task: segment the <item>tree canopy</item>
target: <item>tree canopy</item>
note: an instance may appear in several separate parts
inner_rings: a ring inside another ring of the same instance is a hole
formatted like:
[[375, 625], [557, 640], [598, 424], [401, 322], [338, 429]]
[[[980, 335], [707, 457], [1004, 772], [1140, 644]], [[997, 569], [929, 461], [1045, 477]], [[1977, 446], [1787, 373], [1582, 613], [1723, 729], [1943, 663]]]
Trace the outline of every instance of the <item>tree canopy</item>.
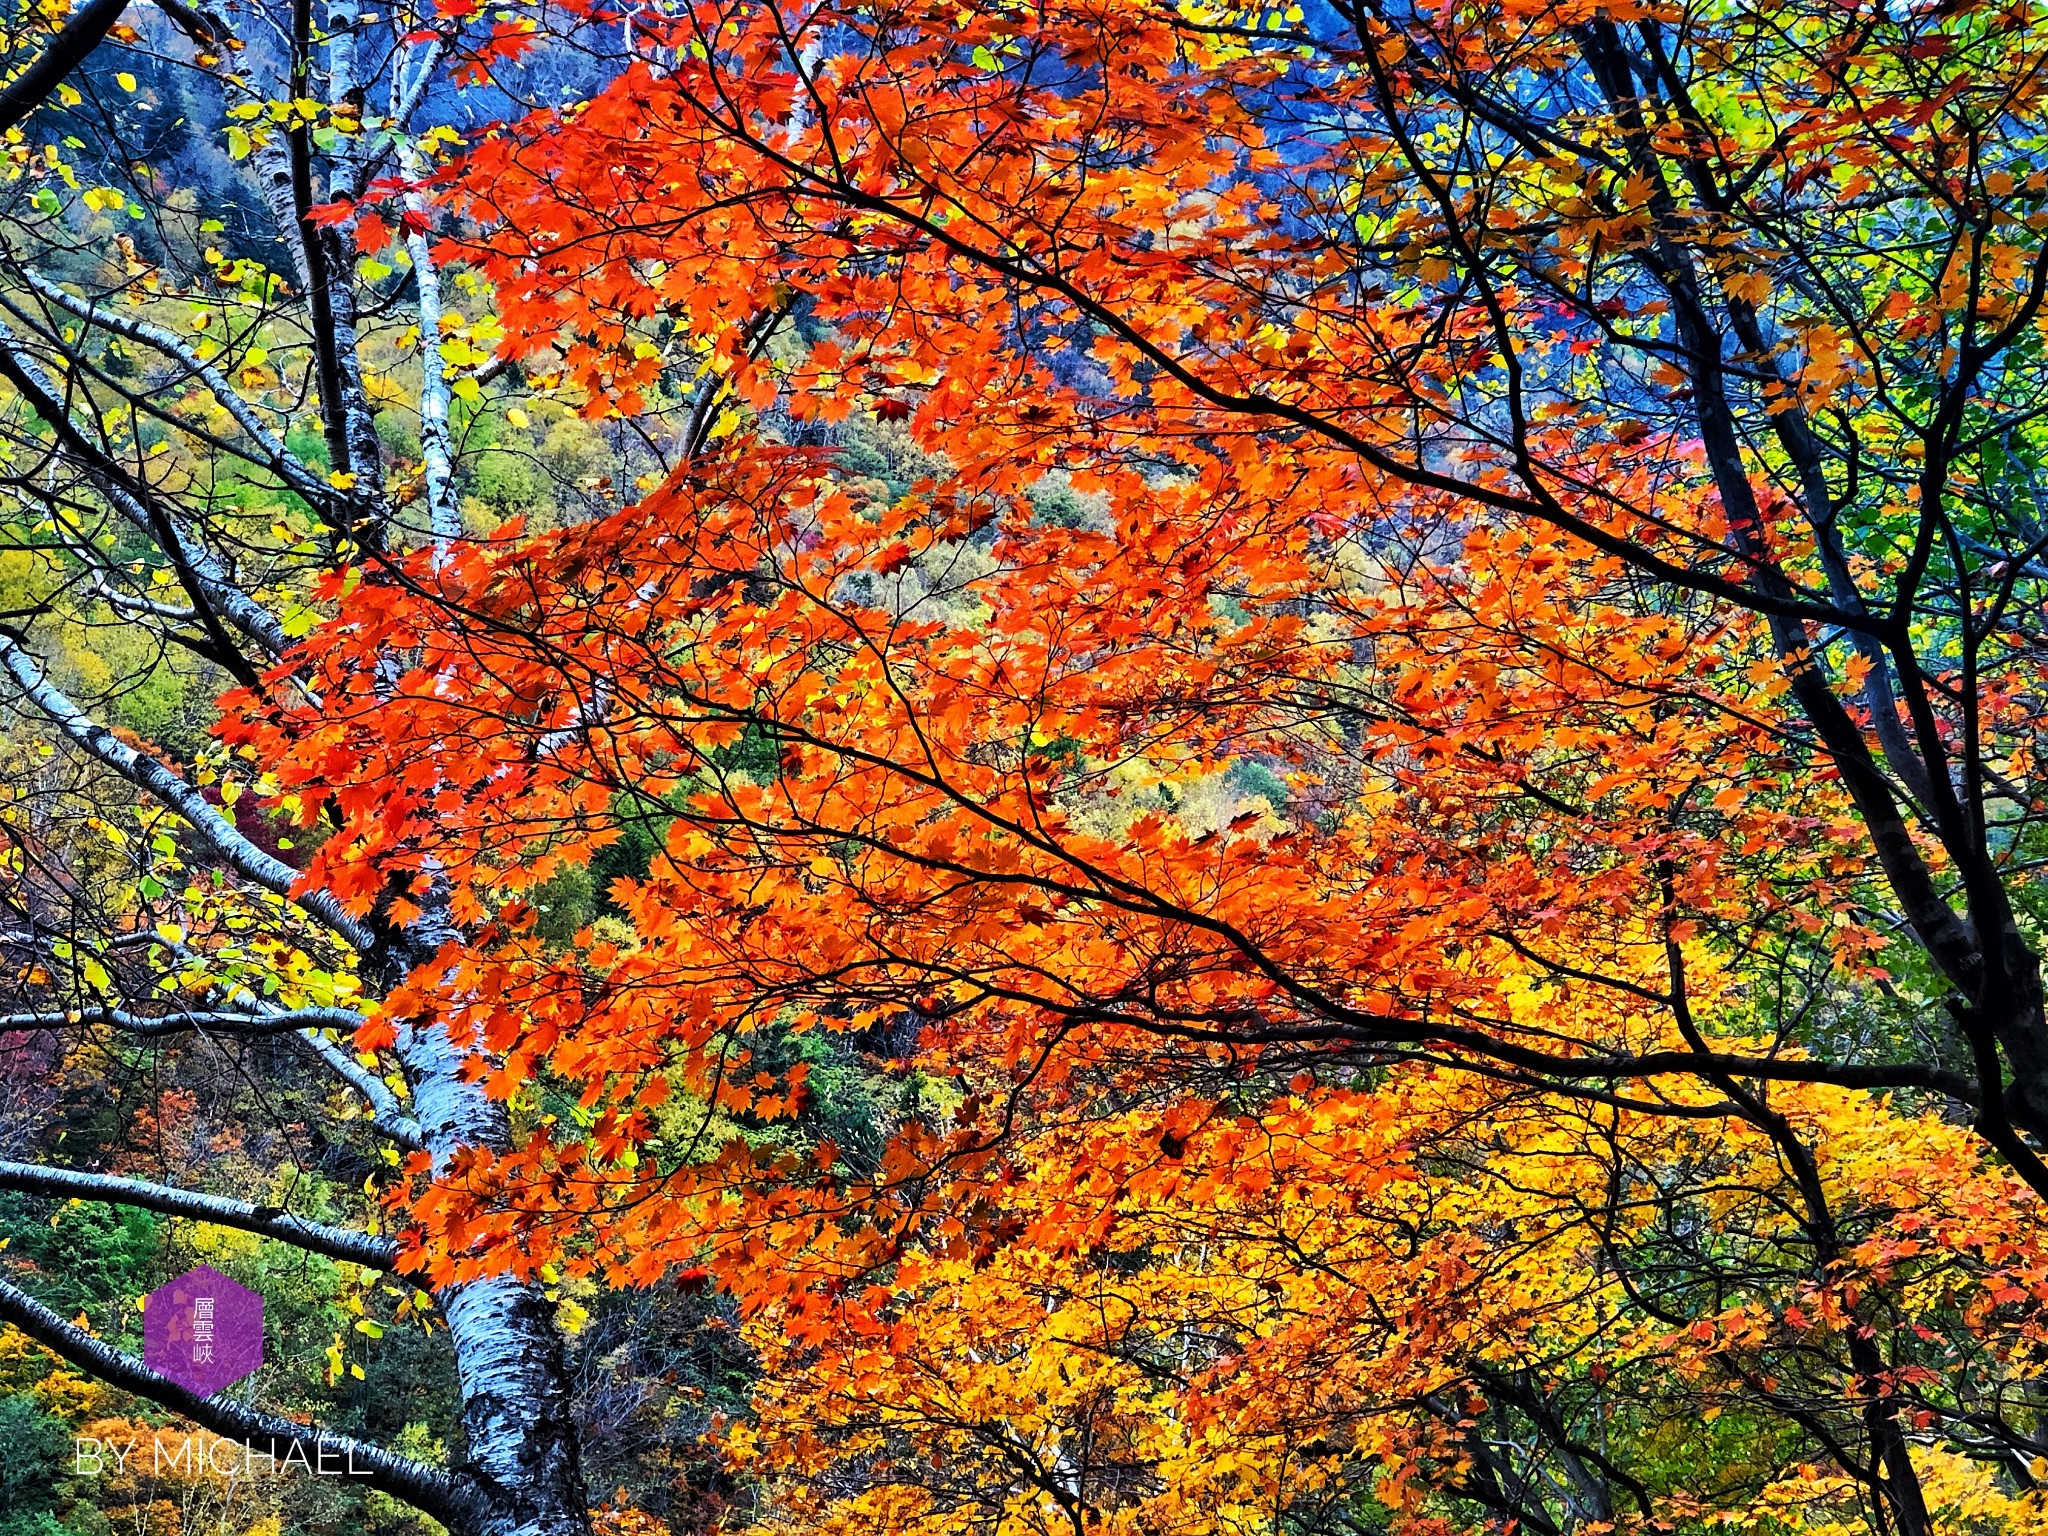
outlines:
[[[102, 1150], [162, 1106], [122, 1108], [78, 1168], [36, 1103], [9, 1186], [197, 1218], [404, 1277], [407, 1311], [446, 1331], [457, 1383], [369, 1481], [458, 1533], [566, 1533], [656, 1518], [637, 1494], [593, 1517], [584, 1469], [602, 1432], [576, 1341], [597, 1305], [628, 1334], [718, 1339], [693, 1417], [632, 1467], [691, 1450], [661, 1519], [851, 1536], [1582, 1531], [2023, 1532], [2048, 1500], [2048, 1026], [2041, 965], [2048, 235], [2043, 21], [2033, 4], [1254, 4], [671, 2], [641, 9], [286, 17], [283, 54], [231, 17], [171, 10], [166, 50], [221, 91], [215, 129], [269, 245], [99, 236], [24, 150], [14, 161], [55, 224], [13, 257], [4, 337], [30, 603], [0, 641], [36, 785], [15, 800], [24, 960], [19, 1025], [81, 1071], [191, 1057], [173, 1037], [293, 1040], [330, 1100], [292, 1111], [324, 1136], [370, 1137], [346, 1212], [189, 1195], [197, 1152], [138, 1195]], [[235, 1438], [292, 1436], [255, 1406], [181, 1402], [10, 1281], [0, 1314], [83, 1370]], [[19, 95], [103, 21], [82, 10], [20, 64]], [[188, 725], [137, 702], [189, 674]], [[604, 1369], [678, 1380], [647, 1351]]]

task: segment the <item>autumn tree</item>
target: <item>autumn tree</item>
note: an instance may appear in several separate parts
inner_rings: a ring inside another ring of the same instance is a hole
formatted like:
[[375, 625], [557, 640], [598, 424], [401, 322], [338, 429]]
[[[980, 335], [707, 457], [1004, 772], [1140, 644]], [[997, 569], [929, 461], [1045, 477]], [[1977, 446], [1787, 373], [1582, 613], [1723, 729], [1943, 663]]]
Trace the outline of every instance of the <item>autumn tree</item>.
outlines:
[[1802, 1084], [1777, 1103], [1816, 1151], [1854, 1255], [1819, 1276], [1766, 1135], [1718, 1117], [1639, 1116], [1522, 1090], [1475, 1091], [1470, 1079], [1407, 1071], [1370, 1094], [1327, 1090], [1218, 1107], [1198, 1124], [1149, 1109], [1019, 1138], [1011, 1181], [990, 1197], [1017, 1235], [1005, 1243], [915, 1244], [882, 1287], [851, 1287], [819, 1306], [767, 1305], [749, 1326], [766, 1364], [755, 1419], [730, 1431], [729, 1453], [767, 1489], [765, 1531], [961, 1533], [1124, 1531], [1710, 1529], [1717, 1522], [1831, 1533], [1893, 1528], [1868, 1480], [1830, 1455], [1864, 1439], [1849, 1319], [1864, 1317], [1914, 1435], [1915, 1489], [1937, 1527], [2021, 1532], [2042, 1517], [2022, 1386], [1995, 1359], [2037, 1351], [2035, 1309], [2010, 1305], [2040, 1263], [2032, 1195], [1952, 1125], [1898, 1116], [1855, 1096]]
[[[1632, 797], [1669, 828], [1630, 857], [1637, 901], [1689, 923], [1694, 872], [1743, 848], [1745, 814], [1769, 814], [1823, 779], [1861, 831], [1854, 893], [1838, 885], [1746, 903], [1911, 941], [1924, 974], [1880, 1038], [1832, 1041], [1791, 1028], [1805, 1065], [1749, 1057], [1703, 1068], [1670, 978], [1646, 998], [1680, 1057], [1621, 1041], [1545, 1050], [1390, 965], [1382, 1001], [1361, 1008], [1351, 966], [1324, 987], [1242, 929], [1205, 940], [1302, 1011], [1297, 1036], [1360, 1051], [1420, 1049], [1578, 1083], [1722, 1069], [1751, 1084], [1791, 1075], [1950, 1094], [2031, 1180], [2044, 1041], [2028, 931], [2032, 386], [2044, 265], [2033, 225], [2036, 62], [2028, 13], [1970, 5], [1903, 19], [1874, 11], [1354, 10], [832, 7], [698, 7], [657, 33], [678, 63], [634, 72], [571, 120], [533, 119], [477, 150], [466, 184], [520, 345], [567, 340], [573, 367], [625, 394], [662, 364], [622, 342], [650, 311], [685, 318], [745, 394], [768, 388], [747, 347], [780, 306], [832, 330], [789, 370], [795, 412], [832, 418], [864, 402], [909, 423], [986, 501], [957, 518], [1000, 516], [1058, 470], [1173, 527], [1206, 516], [1204, 560], [1183, 565], [1257, 621], [1375, 658], [1383, 682], [1280, 700], [1390, 765], [1406, 758], [1576, 842]], [[1546, 671], [1561, 704], [1639, 700], [1648, 741], [1567, 749], [1534, 690]], [[1498, 956], [1542, 936], [1492, 905], [1433, 919], [1437, 952]], [[876, 542], [879, 578], [919, 556], [947, 508], [920, 507]], [[1370, 593], [1314, 607], [1323, 574], [1278, 559], [1376, 565]], [[1242, 547], [1269, 564], [1211, 576]], [[1102, 726], [1041, 731], [1095, 747]], [[1162, 921], [1200, 910], [1153, 892]], [[1666, 771], [1671, 750], [1718, 766]], [[1497, 672], [1449, 667], [1480, 649]]]
[[[2035, 927], [2040, 539], [2033, 499], [2041, 306], [2038, 19], [2024, 7], [1504, 8], [776, 5], [703, 5], [641, 20], [645, 59], [594, 101], [518, 123], [473, 149], [454, 185], [508, 323], [507, 354], [545, 347], [609, 410], [691, 384], [693, 462], [632, 516], [464, 554], [353, 604], [313, 645], [323, 706], [238, 727], [302, 801], [349, 817], [314, 869], [430, 846], [488, 936], [401, 999], [493, 1051], [503, 1094], [543, 1071], [583, 1082], [598, 1134], [537, 1137], [411, 1207], [444, 1273], [555, 1254], [643, 1282], [712, 1250], [763, 1299], [829, 1271], [804, 1306], [901, 1261], [921, 1223], [970, 1252], [1019, 1126], [1149, 1098], [1192, 1104], [1326, 1082], [1352, 1091], [1425, 1066], [1654, 1122], [1722, 1118], [1763, 1139], [1812, 1284], [1856, 1265], [1865, 1196], [1839, 1181], [1814, 1092], [1891, 1093], [1910, 1114], [1959, 1114], [2035, 1196], [2047, 1190], [2048, 1050]], [[764, 1191], [745, 1157], [704, 1170], [657, 1129], [674, 1083], [739, 1113], [793, 1109], [802, 1084], [748, 1063], [746, 1033], [770, 1023], [877, 1033], [909, 1020], [924, 1071], [967, 1080], [955, 1126], [915, 1120], [879, 1169], [845, 1182], [826, 1153]], [[1879, 1342], [1875, 1293], [1852, 1285], [1835, 1397], [1848, 1431], [1778, 1406], [1867, 1497], [1876, 1528], [1933, 1528], [1915, 1437], [1977, 1411], [1908, 1404], [1915, 1370]], [[542, 847], [574, 861], [619, 833], [620, 805], [667, 840], [647, 879], [617, 891], [635, 934], [548, 953], [506, 902]], [[847, 419], [902, 423], [930, 472], [894, 486], [836, 469], [829, 437]], [[366, 662], [412, 631], [434, 635], [392, 709]], [[327, 795], [320, 766], [345, 757], [395, 796]], [[2022, 1391], [1998, 1436], [2032, 1435]]]
[[[311, 852], [265, 865], [203, 796], [79, 722], [74, 743], [170, 805], [222, 863], [360, 953], [352, 1046], [406, 1068], [418, 1134], [390, 1196], [401, 1252], [460, 1331], [466, 1297], [491, 1297], [536, 1397], [471, 1395], [537, 1499], [505, 1528], [573, 1528], [581, 1505], [549, 1397], [548, 1275], [733, 1291], [773, 1374], [735, 1458], [782, 1482], [784, 1509], [852, 1531], [1265, 1525], [1550, 1530], [1730, 1517], [1889, 1532], [2036, 1519], [2048, 1038], [2036, 952], [2039, 368], [2039, 18], [2025, 6], [1688, 8], [764, 4], [636, 14], [637, 63], [592, 99], [506, 125], [432, 182], [461, 223], [430, 248], [421, 168], [309, 188], [290, 105], [267, 186], [301, 241], [323, 428], [327, 564], [303, 640], [235, 673], [224, 737]], [[397, 230], [419, 272], [462, 259], [494, 283], [506, 358], [555, 376], [593, 418], [638, 424], [657, 469], [637, 506], [553, 529], [394, 532], [343, 273], [348, 247]], [[814, 1097], [796, 1042], [833, 1032], [901, 1064], [904, 1095], [886, 1148], [775, 1137]], [[659, 850], [608, 888], [608, 921], [550, 934], [547, 891], [626, 844]], [[77, 718], [26, 659], [16, 681], [49, 720]]]

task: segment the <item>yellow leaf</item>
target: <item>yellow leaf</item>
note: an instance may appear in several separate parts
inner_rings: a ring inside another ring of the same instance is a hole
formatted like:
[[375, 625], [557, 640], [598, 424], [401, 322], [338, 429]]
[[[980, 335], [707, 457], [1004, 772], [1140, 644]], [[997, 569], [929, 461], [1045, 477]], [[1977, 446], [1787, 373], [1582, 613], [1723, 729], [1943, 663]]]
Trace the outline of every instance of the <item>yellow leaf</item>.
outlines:
[[1733, 298], [1752, 304], [1761, 304], [1770, 297], [1773, 286], [1771, 277], [1764, 272], [1749, 271], [1724, 275], [1721, 286]]

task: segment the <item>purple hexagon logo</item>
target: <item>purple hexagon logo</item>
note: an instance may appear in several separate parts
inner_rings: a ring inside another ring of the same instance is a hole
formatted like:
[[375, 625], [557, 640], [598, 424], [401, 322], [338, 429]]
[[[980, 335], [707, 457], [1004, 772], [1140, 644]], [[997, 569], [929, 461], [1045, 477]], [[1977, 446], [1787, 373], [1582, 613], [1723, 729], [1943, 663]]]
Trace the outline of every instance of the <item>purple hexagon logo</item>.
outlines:
[[202, 1397], [209, 1397], [253, 1372], [263, 1363], [263, 1304], [261, 1296], [209, 1267], [198, 1266], [149, 1294], [144, 1303], [145, 1364]]

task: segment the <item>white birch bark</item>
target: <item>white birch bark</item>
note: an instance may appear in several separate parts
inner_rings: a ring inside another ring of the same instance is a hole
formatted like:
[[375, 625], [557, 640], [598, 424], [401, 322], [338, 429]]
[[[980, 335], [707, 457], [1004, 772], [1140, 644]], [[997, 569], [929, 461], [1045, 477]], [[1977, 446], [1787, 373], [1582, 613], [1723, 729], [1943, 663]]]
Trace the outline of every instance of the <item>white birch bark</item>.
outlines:
[[[405, 244], [412, 263], [417, 292], [417, 320], [421, 366], [421, 389], [418, 407], [430, 535], [439, 550], [461, 536], [462, 526], [454, 481], [453, 456], [449, 422], [451, 393], [444, 359], [441, 354], [442, 312], [439, 272], [424, 228], [430, 214], [424, 197], [410, 189], [402, 197], [403, 207], [422, 227], [416, 230], [410, 220], [405, 227]], [[423, 172], [416, 152], [408, 145], [400, 150], [401, 171], [410, 180], [418, 180]]]
[[435, 1517], [455, 1533], [475, 1529], [469, 1490], [447, 1474], [374, 1445], [272, 1415], [221, 1395], [205, 1399], [70, 1323], [15, 1285], [0, 1279], [0, 1318], [94, 1377], [169, 1408], [218, 1435], [286, 1463], [293, 1456], [309, 1466], [334, 1467]]
[[[457, 1536], [587, 1536], [590, 1525], [562, 1341], [552, 1308], [540, 1286], [503, 1276], [443, 1287], [435, 1293], [459, 1371], [465, 1444], [459, 1463], [444, 1475], [372, 1446], [356, 1446], [372, 1483], [439, 1518]], [[321, 199], [302, 156], [274, 135], [257, 144], [253, 167], [302, 291], [328, 321], [314, 340], [332, 369], [332, 440], [355, 479], [330, 488], [235, 397], [230, 381], [167, 333], [90, 305], [39, 279], [27, 286], [83, 321], [119, 332], [173, 357], [212, 391], [254, 445], [250, 455], [303, 493], [321, 488], [361, 544], [382, 547], [390, 524], [378, 442], [358, 348], [355, 280], [346, 232], [307, 228], [304, 204]], [[299, 873], [248, 840], [171, 766], [119, 739], [56, 688], [23, 640], [0, 630], [0, 665], [20, 698], [82, 751], [178, 814], [215, 856], [249, 882], [300, 908], [361, 955], [365, 970], [388, 989], [454, 933], [444, 896], [403, 931], [354, 916], [324, 889], [296, 890]], [[465, 1148], [507, 1149], [512, 1141], [507, 1111], [465, 1075], [465, 1052], [437, 1022], [401, 1025], [394, 1054], [411, 1090], [411, 1117], [390, 1089], [315, 1026], [300, 1035], [334, 1072], [362, 1093], [388, 1131], [429, 1152], [436, 1170], [448, 1171]], [[0, 1282], [0, 1314], [90, 1373], [181, 1412], [216, 1433], [273, 1444], [337, 1440], [233, 1404], [202, 1401], [58, 1318], [16, 1288]], [[0, 1164], [0, 1187], [9, 1176], [44, 1191], [144, 1204], [338, 1252], [387, 1254], [381, 1239], [334, 1232], [241, 1202], [58, 1170]], [[95, 442], [79, 436], [70, 444], [79, 466], [116, 511], [160, 542], [168, 536], [209, 604], [274, 657], [287, 649], [280, 625], [206, 551], [103, 466], [94, 476]], [[434, 539], [457, 535], [447, 385], [439, 354], [439, 278], [423, 238], [409, 238], [422, 296], [422, 336], [429, 383], [422, 414]], [[357, 0], [330, 0], [325, 43], [329, 103], [362, 109]], [[60, 390], [19, 346], [6, 348], [24, 387], [45, 395], [73, 432]], [[439, 51], [431, 49], [394, 107], [396, 133], [421, 100]], [[345, 151], [332, 192], [360, 196], [368, 150]], [[226, 18], [208, 11], [202, 25], [226, 33]]]
[[[541, 1287], [506, 1276], [437, 1288], [433, 1294], [447, 1324], [461, 1387], [465, 1456], [453, 1475], [465, 1494], [459, 1536], [587, 1536], [590, 1526], [561, 1335]], [[175, 810], [222, 860], [257, 884], [289, 897], [297, 873], [253, 844], [169, 767], [120, 741], [49, 683], [39, 663], [17, 641], [0, 634], [0, 662], [24, 697], [81, 749]], [[402, 1029], [395, 1051], [411, 1086], [417, 1134], [440, 1172], [467, 1146], [504, 1150], [511, 1140], [506, 1111], [463, 1073], [464, 1055], [439, 1023]], [[422, 915], [401, 937], [378, 933], [350, 916], [329, 893], [315, 889], [294, 898], [383, 970], [388, 985], [456, 935], [446, 918], [446, 895], [430, 896]]]
[[398, 1257], [398, 1246], [388, 1238], [302, 1218], [284, 1211], [141, 1180], [0, 1160], [0, 1189], [60, 1199], [82, 1199], [145, 1209], [274, 1238], [308, 1252], [385, 1271], [394, 1270]]
[[[108, 467], [113, 461], [97, 443], [90, 446], [102, 449], [95, 460], [77, 466], [117, 513], [155, 542], [171, 544], [163, 552], [192, 573], [202, 596], [214, 612], [273, 658], [281, 656], [289, 643], [278, 619], [237, 585], [223, 563], [160, 509], [155, 517], [142, 498], [149, 494], [147, 487], [133, 487]], [[33, 356], [21, 349], [13, 332], [0, 322], [0, 343], [10, 363], [43, 399], [32, 403], [52, 428], [76, 433], [81, 441], [91, 442], [89, 434], [63, 409], [64, 393]]]
[[299, 873], [246, 838], [174, 769], [118, 739], [111, 730], [87, 716], [47, 678], [42, 664], [17, 640], [0, 633], [0, 668], [8, 673], [23, 696], [79, 748], [175, 811], [219, 857], [255, 884], [297, 904], [358, 950], [368, 949], [374, 936], [329, 892], [317, 888], [293, 895]]
[[[552, 1308], [539, 1286], [501, 1276], [445, 1287], [435, 1297], [450, 1330], [461, 1386], [467, 1453], [459, 1472], [476, 1484], [479, 1509], [477, 1536], [587, 1536], [590, 1524], [561, 1337]], [[414, 1106], [438, 1165], [465, 1146], [503, 1148], [510, 1138], [505, 1109], [462, 1075], [463, 1054], [437, 1024], [402, 1036], [398, 1050], [412, 1083]]]
[[257, 461], [277, 474], [287, 486], [316, 507], [330, 498], [332, 489], [288, 449], [284, 442], [235, 389], [218, 367], [201, 359], [193, 348], [174, 333], [107, 305], [77, 296], [26, 266], [17, 269], [23, 283], [44, 299], [72, 314], [89, 326], [101, 328], [162, 353], [199, 380], [260, 451]]

